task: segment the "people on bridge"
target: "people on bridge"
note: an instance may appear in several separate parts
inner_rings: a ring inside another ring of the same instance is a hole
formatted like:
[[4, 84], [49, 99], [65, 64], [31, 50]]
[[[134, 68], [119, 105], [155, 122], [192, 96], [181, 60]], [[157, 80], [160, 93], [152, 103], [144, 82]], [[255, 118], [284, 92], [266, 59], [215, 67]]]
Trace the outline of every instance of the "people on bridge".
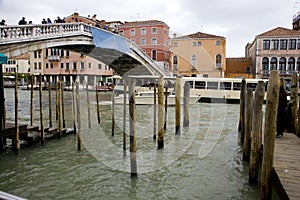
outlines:
[[25, 17], [22, 17], [22, 18], [19, 22], [18, 24], [21, 25], [26, 25], [27, 24], [27, 20], [26, 22]]
[[6, 25], [6, 20], [4, 19], [2, 19], [0, 23], [1, 27], [2, 26]]
[[56, 20], [55, 19], [55, 23], [63, 23], [63, 20], [58, 16]]
[[47, 24], [47, 22], [44, 17], [41, 23], [43, 24]]
[[47, 18], [47, 24], [51, 24], [52, 22], [50, 18]]

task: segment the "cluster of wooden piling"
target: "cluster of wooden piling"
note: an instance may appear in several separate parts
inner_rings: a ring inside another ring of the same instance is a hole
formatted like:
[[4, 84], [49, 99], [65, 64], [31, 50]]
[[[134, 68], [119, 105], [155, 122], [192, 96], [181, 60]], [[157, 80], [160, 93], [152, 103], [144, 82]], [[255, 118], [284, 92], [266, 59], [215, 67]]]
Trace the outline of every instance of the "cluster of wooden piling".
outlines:
[[[284, 83], [280, 80], [278, 71], [272, 71], [269, 78], [267, 91], [265, 112], [264, 121], [264, 129], [262, 129], [263, 125], [263, 109], [262, 111], [265, 93], [265, 85], [263, 81], [259, 81], [255, 90], [254, 97], [252, 89], [246, 89], [246, 83], [244, 79], [241, 85], [242, 85], [240, 97], [240, 114], [239, 127], [240, 143], [243, 144], [243, 159], [246, 161], [250, 161], [249, 176], [249, 182], [257, 184], [259, 173], [259, 168], [261, 165], [261, 199], [271, 199], [272, 191], [272, 178], [273, 168], [274, 150], [276, 133], [277, 119], [277, 114], [280, 84]], [[290, 120], [292, 133], [298, 134], [299, 134], [299, 128], [297, 133], [297, 126], [299, 127], [298, 113], [300, 112], [298, 109], [298, 76], [296, 72], [292, 76], [292, 88], [290, 96], [290, 105], [293, 110], [290, 113], [292, 121]]]

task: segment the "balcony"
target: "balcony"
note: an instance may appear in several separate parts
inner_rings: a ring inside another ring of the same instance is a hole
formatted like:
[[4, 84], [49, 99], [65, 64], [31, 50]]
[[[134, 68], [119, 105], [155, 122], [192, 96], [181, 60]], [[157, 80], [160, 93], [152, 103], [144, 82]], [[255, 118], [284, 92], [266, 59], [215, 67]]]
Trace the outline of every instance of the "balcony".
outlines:
[[56, 56], [49, 56], [46, 58], [50, 61], [60, 61], [60, 56], [58, 55], [54, 55]]
[[216, 69], [222, 69], [222, 64], [220, 63], [216, 63], [215, 66]]

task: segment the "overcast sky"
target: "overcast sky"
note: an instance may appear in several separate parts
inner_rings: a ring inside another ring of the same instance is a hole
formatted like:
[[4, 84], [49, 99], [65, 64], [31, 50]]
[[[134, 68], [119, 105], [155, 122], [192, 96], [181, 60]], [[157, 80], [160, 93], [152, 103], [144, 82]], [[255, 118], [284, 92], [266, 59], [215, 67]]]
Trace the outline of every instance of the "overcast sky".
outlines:
[[6, 19], [8, 25], [15, 25], [24, 16], [27, 21], [33, 21], [34, 24], [40, 24], [43, 18], [49, 18], [53, 20], [59, 16], [63, 18], [72, 14], [76, 11], [83, 16], [97, 14], [97, 19], [109, 21], [117, 20], [122, 22], [126, 21], [147, 20], [160, 20], [165, 22], [170, 28], [171, 32], [175, 32], [178, 35], [186, 35], [198, 32], [198, 31], [206, 33], [226, 37], [227, 47], [226, 57], [243, 57], [245, 44], [254, 40], [255, 36], [277, 27], [292, 28], [292, 19], [293, 15], [300, 11], [300, 1], [290, 0], [64, 0], [0, 0], [0, 18]]

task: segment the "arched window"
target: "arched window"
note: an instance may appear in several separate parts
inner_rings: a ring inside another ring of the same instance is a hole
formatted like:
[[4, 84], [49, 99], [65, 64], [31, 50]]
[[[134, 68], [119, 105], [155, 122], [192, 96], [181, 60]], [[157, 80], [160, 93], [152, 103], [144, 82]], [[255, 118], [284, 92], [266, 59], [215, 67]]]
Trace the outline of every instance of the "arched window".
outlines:
[[288, 70], [294, 71], [295, 69], [295, 58], [294, 57], [290, 57], [288, 60]]
[[222, 56], [219, 54], [217, 54], [216, 57], [216, 64], [221, 64]]
[[198, 66], [196, 66], [197, 62], [196, 55], [192, 55], [191, 66], [192, 69], [194, 69]]
[[156, 50], [152, 50], [152, 59], [156, 61], [157, 59], [157, 51]]
[[266, 57], [264, 57], [262, 61], [262, 70], [269, 70], [269, 59]]
[[279, 59], [279, 70], [285, 71], [286, 69], [286, 58], [282, 57]]
[[173, 69], [176, 70], [178, 69], [178, 58], [175, 54], [175, 56], [173, 56]]
[[277, 70], [277, 58], [273, 57], [272, 56], [270, 63], [270, 70]]
[[300, 71], [300, 56], [297, 60], [297, 70]]

